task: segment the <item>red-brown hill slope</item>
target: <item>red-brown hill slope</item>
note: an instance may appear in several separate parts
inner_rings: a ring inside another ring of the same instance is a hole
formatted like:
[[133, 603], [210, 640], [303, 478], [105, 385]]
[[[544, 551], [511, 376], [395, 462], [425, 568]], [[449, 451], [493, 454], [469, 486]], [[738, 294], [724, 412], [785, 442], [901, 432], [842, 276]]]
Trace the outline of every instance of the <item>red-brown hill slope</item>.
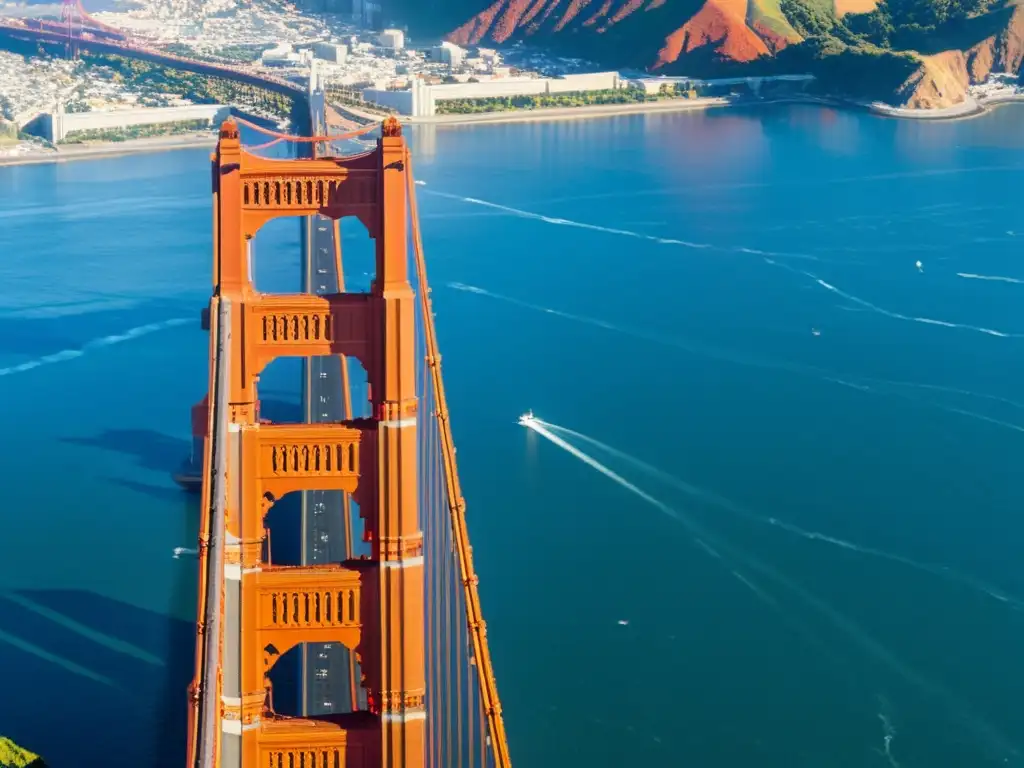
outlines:
[[779, 50], [801, 39], [779, 10], [778, 0], [693, 0], [497, 0], [450, 34], [447, 39], [466, 46], [486, 42], [503, 43], [512, 38], [541, 38], [558, 36], [560, 45], [585, 56], [589, 49], [608, 49], [612, 47], [633, 65], [659, 68], [689, 54], [697, 54], [704, 58], [738, 62], [747, 62]]
[[464, 46], [526, 39], [566, 55], [585, 57], [606, 66], [658, 69], [701, 76], [746, 73], [809, 72], [817, 76], [819, 89], [860, 98], [925, 107], [949, 106], [965, 99], [968, 84], [980, 82], [992, 71], [1019, 72], [1024, 61], [1024, 0], [903, 0], [877, 4], [876, 0], [492, 0], [492, 4], [450, 33], [447, 38]]

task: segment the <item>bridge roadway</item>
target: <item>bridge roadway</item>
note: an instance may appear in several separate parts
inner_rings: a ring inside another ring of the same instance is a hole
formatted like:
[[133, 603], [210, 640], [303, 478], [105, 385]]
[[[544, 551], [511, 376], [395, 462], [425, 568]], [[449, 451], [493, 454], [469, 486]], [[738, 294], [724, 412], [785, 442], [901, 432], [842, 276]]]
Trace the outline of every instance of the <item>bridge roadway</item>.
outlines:
[[[307, 716], [354, 710], [349, 679], [348, 650], [341, 645], [306, 643], [300, 665], [300, 712]], [[346, 558], [343, 493], [331, 491], [315, 491], [302, 493], [301, 564], [308, 565], [342, 561]], [[304, 257], [302, 281], [304, 292], [320, 295], [339, 292], [336, 250], [342, 246], [335, 238], [340, 232], [331, 219], [317, 215], [302, 220], [302, 237]], [[348, 383], [343, 379], [340, 357], [313, 357], [303, 365], [303, 408], [305, 420], [311, 423], [341, 420], [352, 415], [345, 413], [344, 387]], [[326, 104], [324, 90], [312, 87], [309, 95], [311, 135], [327, 135]], [[317, 150], [323, 154], [328, 148], [321, 145]]]
[[[240, 658], [240, 569], [225, 567], [225, 547], [237, 547], [241, 542], [224, 533], [224, 499], [234, 490], [224, 485], [228, 477], [238, 483], [239, 432], [229, 427], [227, 391], [230, 374], [231, 314], [235, 309], [228, 298], [219, 298], [217, 315], [210, 318], [217, 344], [216, 368], [211, 382], [213, 474], [213, 508], [204, 526], [209, 530], [207, 570], [204, 574], [202, 680], [213, 681], [221, 671], [221, 701], [216, 701], [217, 685], [205, 685], [201, 688], [196, 763], [203, 768], [240, 765], [242, 729], [238, 721], [220, 720], [221, 704], [241, 701]], [[300, 661], [299, 712], [305, 716], [351, 711], [348, 650], [339, 644], [307, 643]], [[344, 501], [341, 492], [303, 492], [301, 555], [303, 566], [345, 560]], [[308, 360], [303, 369], [303, 407], [308, 422], [338, 421], [345, 418], [344, 381], [339, 357], [315, 357]], [[300, 220], [303, 251], [303, 289], [316, 294], [334, 293], [338, 288], [335, 249], [335, 223], [318, 215]], [[309, 90], [311, 126], [315, 135], [324, 135], [326, 126], [323, 90]], [[215, 754], [218, 727], [222, 727], [220, 756]], [[364, 695], [359, 688], [360, 704], [365, 707]], [[223, 617], [219, 611], [223, 594]]]

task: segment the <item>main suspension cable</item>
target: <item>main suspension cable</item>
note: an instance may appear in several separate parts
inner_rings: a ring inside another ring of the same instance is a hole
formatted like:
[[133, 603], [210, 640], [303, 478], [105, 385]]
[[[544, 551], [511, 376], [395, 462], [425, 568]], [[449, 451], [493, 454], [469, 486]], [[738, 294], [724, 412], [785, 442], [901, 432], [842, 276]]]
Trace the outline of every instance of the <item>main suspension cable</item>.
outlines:
[[430, 298], [417, 209], [415, 183], [411, 165], [411, 155], [406, 148], [405, 163], [416, 272], [419, 285], [419, 296], [425, 331], [426, 348], [437, 410], [436, 417], [439, 429], [444, 463], [444, 478], [449, 507], [453, 542], [458, 558], [464, 592], [467, 626], [473, 646], [473, 654], [477, 662], [481, 704], [487, 717], [489, 734], [497, 768], [510, 768], [511, 764], [502, 714], [481, 610], [477, 576], [473, 568], [472, 555], [465, 523], [465, 504], [459, 482], [449, 417], [441, 374], [440, 360]]
[[[272, 130], [240, 117], [234, 116], [234, 121], [264, 135], [274, 138], [279, 141], [285, 141], [297, 143], [328, 143], [357, 138], [380, 128], [380, 124], [376, 122], [370, 123], [356, 130], [331, 136], [317, 136], [305, 137]], [[270, 146], [268, 142], [260, 147]]]

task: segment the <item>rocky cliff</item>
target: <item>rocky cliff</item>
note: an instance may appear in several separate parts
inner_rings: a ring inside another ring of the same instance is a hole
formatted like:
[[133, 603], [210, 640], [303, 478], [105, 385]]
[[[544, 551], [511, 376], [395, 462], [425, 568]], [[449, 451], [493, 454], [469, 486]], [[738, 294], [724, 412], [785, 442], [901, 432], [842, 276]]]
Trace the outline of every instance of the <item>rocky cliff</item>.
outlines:
[[993, 72], [1020, 72], [1024, 54], [1024, 5], [1010, 8], [1005, 24], [1000, 24], [998, 30], [964, 50], [953, 48], [920, 57], [920, 66], [897, 91], [897, 99], [907, 107], [924, 109], [948, 107], [964, 101], [968, 85], [982, 82]]
[[[450, 41], [465, 45], [487, 42], [502, 43], [514, 38], [540, 40], [571, 51], [591, 51], [603, 59], [619, 59], [656, 69], [695, 53], [708, 54], [727, 61], [746, 62], [770, 55], [802, 39], [781, 11], [778, 0], [706, 0], [703, 4], [682, 0], [564, 0], [496, 0], [493, 4], [449, 34]], [[604, 50], [617, 43], [629, 41], [632, 49]]]
[[583, 56], [606, 66], [643, 68], [660, 73], [680, 72], [700, 76], [812, 71], [830, 92], [921, 108], [947, 107], [965, 99], [967, 85], [984, 80], [991, 72], [1019, 72], [1024, 54], [1024, 6], [986, 0], [495, 0], [450, 31], [446, 38], [461, 45], [496, 44], [524, 40], [570, 56]]

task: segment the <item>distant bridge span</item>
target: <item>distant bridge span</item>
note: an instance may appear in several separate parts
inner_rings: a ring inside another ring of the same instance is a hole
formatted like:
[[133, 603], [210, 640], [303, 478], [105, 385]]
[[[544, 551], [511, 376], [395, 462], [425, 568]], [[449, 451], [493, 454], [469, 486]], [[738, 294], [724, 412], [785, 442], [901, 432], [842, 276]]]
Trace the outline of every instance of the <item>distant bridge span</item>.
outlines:
[[102, 40], [86, 33], [69, 36], [65, 31], [58, 31], [56, 27], [33, 28], [17, 20], [0, 20], [0, 44], [5, 38], [65, 47], [71, 41], [81, 50], [117, 55], [148, 61], [173, 68], [236, 81], [302, 100], [304, 112], [307, 89], [304, 85], [250, 70], [221, 64], [190, 59], [154, 49], [108, 39]]

